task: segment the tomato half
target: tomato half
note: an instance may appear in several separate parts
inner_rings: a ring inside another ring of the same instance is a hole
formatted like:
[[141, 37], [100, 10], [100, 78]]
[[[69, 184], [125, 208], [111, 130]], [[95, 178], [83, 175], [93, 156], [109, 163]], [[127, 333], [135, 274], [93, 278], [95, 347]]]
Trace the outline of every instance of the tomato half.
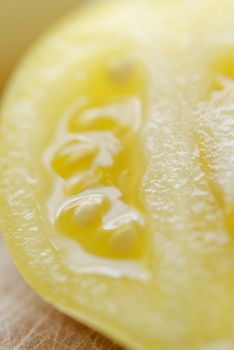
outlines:
[[81, 12], [73, 14], [53, 29], [33, 47], [12, 78], [2, 102], [0, 146], [0, 223], [5, 240], [21, 273], [32, 287], [55, 307], [112, 337], [129, 348], [136, 350], [234, 350], [234, 246], [233, 242], [234, 224], [234, 108], [234, 5], [232, 0], [166, 1], [147, 0], [137, 1], [127, 0], [91, 5]]

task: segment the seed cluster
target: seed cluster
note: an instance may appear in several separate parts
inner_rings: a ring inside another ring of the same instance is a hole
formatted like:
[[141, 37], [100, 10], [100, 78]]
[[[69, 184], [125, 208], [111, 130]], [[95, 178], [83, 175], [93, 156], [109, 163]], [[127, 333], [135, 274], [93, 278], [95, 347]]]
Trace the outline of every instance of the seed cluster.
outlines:
[[67, 131], [66, 138], [61, 145], [55, 145], [51, 161], [51, 166], [58, 176], [63, 179], [63, 189], [66, 200], [58, 210], [55, 222], [59, 232], [73, 239], [77, 240], [80, 245], [90, 253], [100, 256], [121, 259], [131, 259], [138, 258], [142, 252], [144, 237], [143, 233], [145, 224], [142, 211], [143, 209], [142, 202], [139, 198], [139, 189], [141, 178], [141, 173], [139, 166], [143, 167], [143, 160], [141, 163], [141, 148], [139, 131], [141, 123], [141, 104], [139, 100], [133, 97], [124, 98], [110, 104], [95, 106], [83, 106], [69, 117], [66, 125]]

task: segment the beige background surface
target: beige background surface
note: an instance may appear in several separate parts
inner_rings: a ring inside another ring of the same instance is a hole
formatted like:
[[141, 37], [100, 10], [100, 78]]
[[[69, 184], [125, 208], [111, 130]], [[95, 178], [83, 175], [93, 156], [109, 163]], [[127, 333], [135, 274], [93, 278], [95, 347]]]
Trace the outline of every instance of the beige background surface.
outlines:
[[0, 91], [3, 86], [12, 69], [19, 58], [30, 44], [47, 26], [74, 8], [90, 1], [101, 1], [99, 0], [0, 0]]

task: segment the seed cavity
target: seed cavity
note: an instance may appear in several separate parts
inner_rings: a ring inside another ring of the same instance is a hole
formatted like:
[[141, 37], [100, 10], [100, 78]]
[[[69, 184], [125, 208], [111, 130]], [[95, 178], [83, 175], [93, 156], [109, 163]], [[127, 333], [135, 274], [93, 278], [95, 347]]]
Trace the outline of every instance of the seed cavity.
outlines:
[[75, 209], [74, 214], [74, 219], [77, 226], [82, 226], [82, 227], [90, 225], [94, 225], [96, 226], [100, 223], [102, 222], [103, 215], [105, 214], [110, 207], [110, 202], [108, 198], [104, 195], [102, 194], [93, 194], [95, 195], [90, 195], [85, 198], [79, 203]]
[[83, 172], [74, 176], [68, 180], [65, 184], [64, 188], [64, 192], [66, 196], [73, 196], [93, 187], [98, 186], [98, 184], [101, 180], [102, 175], [100, 170], [99, 172], [97, 168], [97, 170], [95, 173], [92, 171]]
[[139, 239], [139, 233], [135, 225], [129, 224], [122, 224], [121, 226], [117, 228], [113, 231], [112, 236], [110, 240], [110, 246], [113, 252], [118, 255], [123, 256], [131, 254], [136, 250], [137, 246], [137, 242]]
[[114, 110], [113, 106], [108, 107], [104, 108], [96, 108], [88, 109], [84, 111], [79, 116], [79, 118], [74, 118], [72, 128], [74, 129], [78, 129], [84, 131], [96, 129], [97, 130], [110, 130], [117, 129], [121, 126], [119, 119]]
[[59, 231], [65, 234], [74, 238], [81, 234], [85, 232], [91, 234], [93, 230], [95, 230], [102, 225], [102, 221], [105, 214], [110, 208], [111, 204], [109, 199], [106, 195], [102, 194], [88, 194], [84, 195], [81, 195], [76, 198], [69, 201], [61, 208], [58, 211], [56, 221], [57, 227]]
[[145, 227], [144, 220], [140, 214], [140, 213], [134, 212], [128, 212], [116, 218], [111, 222], [107, 223], [106, 226], [107, 230], [111, 233], [109, 243], [110, 248], [114, 255], [121, 257], [126, 257], [139, 256], [142, 250], [143, 234]]
[[69, 129], [73, 132], [84, 132], [97, 130], [104, 131], [111, 131], [115, 133], [126, 131], [126, 129], [135, 130], [139, 128], [141, 121], [141, 103], [137, 98], [129, 97], [124, 99], [119, 102], [117, 101], [110, 104], [99, 106], [82, 106], [82, 108], [77, 110], [74, 115], [74, 110], [69, 123]]
[[215, 74], [231, 80], [234, 79], [234, 46], [232, 45], [225, 45], [221, 47], [220, 47], [218, 51], [214, 56], [213, 62], [211, 66], [212, 70]]
[[52, 219], [59, 233], [76, 242], [86, 253], [107, 259], [119, 259], [130, 260], [139, 259], [142, 253], [145, 239], [144, 208], [140, 192], [141, 182], [145, 167], [141, 135], [144, 114], [142, 109], [146, 110], [146, 85], [141, 63], [131, 54], [127, 55], [120, 52], [114, 58], [112, 53], [108, 60], [104, 57], [98, 68], [90, 71], [90, 77], [88, 71], [82, 88], [84, 93], [65, 110], [61, 123], [58, 128], [56, 138], [47, 153], [51, 167], [57, 175], [49, 205]]
[[98, 152], [98, 146], [90, 140], [86, 138], [77, 137], [72, 139], [71, 139], [66, 142], [58, 149], [54, 155], [52, 162], [52, 167], [62, 178], [66, 179], [74, 175], [78, 170], [87, 169], [91, 164]]

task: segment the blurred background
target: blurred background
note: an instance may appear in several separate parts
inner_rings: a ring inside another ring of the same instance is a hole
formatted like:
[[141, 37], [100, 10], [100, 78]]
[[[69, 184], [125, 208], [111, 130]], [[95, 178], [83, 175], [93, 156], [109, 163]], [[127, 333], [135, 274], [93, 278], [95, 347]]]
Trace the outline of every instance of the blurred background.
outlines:
[[81, 6], [93, 0], [0, 0], [0, 91], [2, 90], [9, 75], [16, 63], [23, 53], [35, 38], [47, 27], [55, 21], [77, 6]]

